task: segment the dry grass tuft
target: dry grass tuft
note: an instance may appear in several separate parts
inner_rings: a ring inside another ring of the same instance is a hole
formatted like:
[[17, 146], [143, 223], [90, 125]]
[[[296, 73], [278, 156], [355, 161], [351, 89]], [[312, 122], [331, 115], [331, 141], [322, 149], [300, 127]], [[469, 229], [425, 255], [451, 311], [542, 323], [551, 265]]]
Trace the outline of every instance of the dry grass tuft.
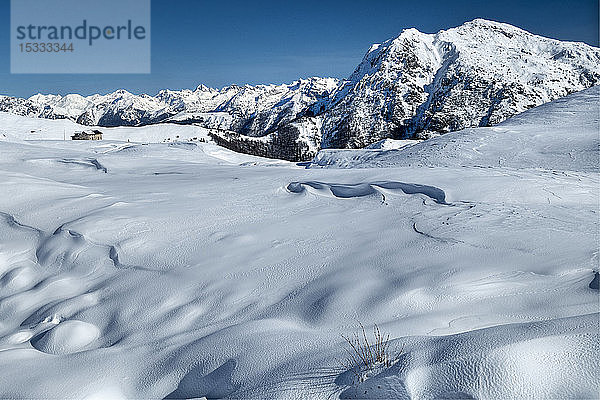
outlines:
[[391, 357], [389, 348], [390, 342], [390, 335], [382, 333], [377, 325], [374, 325], [373, 332], [373, 338], [370, 343], [364, 327], [359, 321], [360, 331], [349, 337], [341, 335], [350, 347], [345, 349], [348, 356], [345, 361], [337, 360], [345, 369], [352, 371], [361, 383], [365, 378], [365, 373], [377, 367], [390, 367], [393, 362], [393, 358]]

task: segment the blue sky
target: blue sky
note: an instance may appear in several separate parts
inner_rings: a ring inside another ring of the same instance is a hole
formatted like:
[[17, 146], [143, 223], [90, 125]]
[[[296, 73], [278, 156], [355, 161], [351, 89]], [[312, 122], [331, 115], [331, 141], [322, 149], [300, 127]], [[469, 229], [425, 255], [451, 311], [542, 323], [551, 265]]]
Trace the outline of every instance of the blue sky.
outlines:
[[11, 75], [9, 55], [10, 37], [10, 0], [0, 0], [0, 82], [0, 94], [25, 97], [38, 93], [105, 93], [121, 88], [137, 93], [154, 94], [162, 88], [178, 89], [193, 88], [202, 83], [214, 87], [236, 84], [282, 83], [309, 76], [330, 76], [344, 78], [350, 74], [370, 45], [398, 35], [403, 29], [413, 27], [429, 33], [455, 26], [479, 17], [513, 24], [534, 33], [563, 40], [582, 41], [598, 47], [598, 0], [559, 0], [449, 1], [427, 0], [409, 1], [397, 0], [271, 1], [264, 0], [228, 1], [182, 0], [152, 0], [152, 73], [145, 75]]

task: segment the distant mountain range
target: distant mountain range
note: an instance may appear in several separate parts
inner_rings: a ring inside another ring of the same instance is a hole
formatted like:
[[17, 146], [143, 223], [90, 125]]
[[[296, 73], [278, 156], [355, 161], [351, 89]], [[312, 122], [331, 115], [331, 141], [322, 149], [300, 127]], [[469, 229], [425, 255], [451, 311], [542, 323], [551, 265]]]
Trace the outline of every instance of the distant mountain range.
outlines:
[[516, 114], [576, 91], [600, 84], [600, 49], [583, 43], [565, 42], [538, 36], [507, 24], [477, 18], [458, 27], [432, 34], [421, 33], [415, 29], [404, 30], [398, 37], [372, 46], [349, 79], [317, 78], [302, 79], [287, 85], [228, 86], [219, 90], [200, 86], [193, 90], [162, 90], [155, 96], [137, 95], [121, 90], [105, 95], [82, 96], [75, 94], [63, 96], [38, 94], [27, 99], [0, 96], [0, 111], [41, 118], [62, 119], [67, 118], [85, 125], [112, 126], [132, 126], [161, 123], [195, 124], [211, 129], [211, 135], [216, 142], [234, 150], [257, 155], [296, 161], [310, 159], [322, 148], [361, 148], [385, 138], [426, 138], [432, 135], [470, 127], [494, 125]]

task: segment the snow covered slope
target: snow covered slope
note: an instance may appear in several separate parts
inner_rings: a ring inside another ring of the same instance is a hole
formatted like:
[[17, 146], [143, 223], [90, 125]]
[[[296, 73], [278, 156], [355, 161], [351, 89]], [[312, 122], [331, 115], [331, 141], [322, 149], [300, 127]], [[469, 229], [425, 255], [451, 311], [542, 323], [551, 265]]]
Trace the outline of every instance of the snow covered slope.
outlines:
[[435, 166], [452, 167], [465, 166], [483, 168], [503, 167], [518, 168], [535, 168], [562, 171], [599, 171], [600, 165], [598, 150], [600, 143], [600, 85], [529, 110], [494, 127], [484, 128], [470, 128], [433, 138], [405, 148], [380, 151], [352, 150], [322, 150], [312, 162], [311, 167], [358, 168], [410, 166]]
[[67, 118], [85, 125], [128, 126], [170, 122], [181, 124], [196, 124], [212, 130], [211, 134], [220, 144], [237, 151], [297, 161], [311, 159], [320, 148], [361, 148], [384, 139], [426, 138], [435, 133], [443, 133], [469, 127], [494, 125], [523, 111], [574, 92], [600, 84], [600, 49], [581, 43], [564, 42], [538, 36], [507, 24], [478, 19], [432, 35], [406, 28], [397, 38], [372, 46], [352, 75], [342, 82], [329, 78], [309, 78], [282, 85], [229, 86], [219, 90], [200, 85], [194, 90], [163, 90], [155, 96], [137, 95], [121, 90], [106, 95], [80, 96], [36, 95], [27, 100], [0, 96], [0, 111], [52, 119]]
[[[8, 113], [0, 112], [0, 140], [21, 141], [52, 140], [71, 140], [70, 136], [75, 132], [90, 129], [90, 127], [78, 124], [66, 119], [48, 120], [33, 118], [26, 118]], [[102, 131], [104, 140], [113, 140], [152, 143], [183, 141], [197, 141], [201, 140], [210, 141], [209, 130], [193, 125], [184, 125], [164, 123], [143, 127], [114, 127], [110, 128], [98, 127], [91, 127]]]
[[[13, 140], [32, 120], [47, 137], [61, 138], [63, 121], [36, 120], [0, 113], [0, 126], [8, 133], [0, 148], [0, 398], [286, 398], [290, 399], [371, 398], [593, 398], [597, 396], [600, 356], [598, 290], [589, 287], [599, 263], [598, 168], [589, 163], [600, 154], [591, 133], [597, 123], [596, 88], [530, 111], [498, 128], [510, 130], [519, 141], [511, 148], [504, 139], [510, 134], [479, 127], [488, 140], [481, 144], [476, 135], [459, 132], [399, 150], [368, 150], [387, 157], [386, 162], [368, 161], [369, 168], [303, 169], [294, 164], [237, 154], [210, 143], [131, 143], [116, 141]], [[358, 319], [369, 329], [375, 323], [392, 337], [392, 366], [373, 368], [362, 382], [338, 362], [347, 356], [344, 336], [356, 331]], [[168, 124], [130, 129], [138, 136], [157, 128], [172, 129]], [[530, 136], [540, 145], [524, 150]], [[577, 150], [572, 161], [563, 152]], [[355, 151], [352, 156], [361, 160], [365, 152]], [[436, 153], [436, 144], [448, 147]]]

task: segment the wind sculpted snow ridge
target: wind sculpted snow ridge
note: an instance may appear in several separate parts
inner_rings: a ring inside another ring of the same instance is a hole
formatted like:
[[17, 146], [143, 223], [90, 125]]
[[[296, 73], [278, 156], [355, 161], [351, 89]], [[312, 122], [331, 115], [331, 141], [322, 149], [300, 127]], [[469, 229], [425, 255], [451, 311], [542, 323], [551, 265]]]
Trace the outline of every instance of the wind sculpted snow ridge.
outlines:
[[283, 85], [229, 86], [219, 90], [200, 85], [194, 90], [163, 90], [155, 96], [137, 95], [121, 90], [106, 95], [80, 96], [35, 95], [28, 99], [0, 97], [0, 110], [30, 116], [46, 118], [67, 118], [84, 125], [119, 126], [135, 126], [165, 122], [199, 125], [212, 130], [210, 135], [221, 145], [243, 153], [298, 161], [311, 159], [320, 148], [362, 148], [384, 139], [428, 138], [433, 135], [473, 127], [491, 126], [528, 109], [600, 83], [600, 49], [582, 43], [564, 42], [535, 35], [507, 24], [477, 18], [460, 26], [433, 34], [422, 33], [413, 28], [404, 30], [399, 36], [372, 47], [350, 77], [341, 81], [330, 78], [310, 78]]

